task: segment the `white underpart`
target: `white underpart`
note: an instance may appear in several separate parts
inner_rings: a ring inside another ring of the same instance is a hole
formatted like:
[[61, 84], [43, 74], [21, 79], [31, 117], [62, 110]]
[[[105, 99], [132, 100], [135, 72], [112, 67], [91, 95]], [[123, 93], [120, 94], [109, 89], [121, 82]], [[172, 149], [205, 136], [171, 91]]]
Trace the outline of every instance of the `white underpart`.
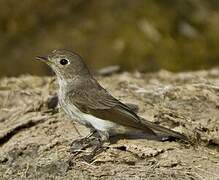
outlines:
[[82, 112], [76, 107], [72, 104], [73, 103], [63, 106], [62, 104], [62, 106], [65, 111], [71, 118], [84, 125], [91, 126], [97, 130], [102, 131], [106, 131], [111, 134], [124, 133], [127, 131], [127, 128], [123, 127], [125, 126], [122, 126], [110, 121], [101, 119], [94, 116], [90, 114], [87, 114]]
[[63, 82], [63, 80], [59, 79], [58, 78], [60, 86], [59, 95], [59, 102], [61, 106], [68, 115], [73, 119], [82, 124], [86, 126], [86, 125], [89, 126], [90, 125], [97, 130], [102, 131], [106, 131], [110, 133], [111, 134], [123, 133], [127, 131], [127, 130], [128, 129], [123, 126], [110, 121], [101, 119], [94, 116], [93, 115], [84, 113], [79, 110], [68, 98], [64, 99], [62, 98], [65, 92], [65, 88], [66, 82]]

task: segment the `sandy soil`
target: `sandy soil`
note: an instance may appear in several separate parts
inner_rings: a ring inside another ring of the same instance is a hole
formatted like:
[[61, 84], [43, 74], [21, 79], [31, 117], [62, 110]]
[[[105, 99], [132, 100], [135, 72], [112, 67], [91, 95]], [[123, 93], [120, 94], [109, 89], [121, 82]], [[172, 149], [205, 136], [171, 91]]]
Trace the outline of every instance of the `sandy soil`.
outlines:
[[176, 74], [165, 71], [151, 74], [129, 73], [124, 73], [112, 75], [107, 77], [97, 77], [102, 85], [106, 88], [115, 96], [126, 103], [133, 103], [139, 106], [139, 115], [149, 120], [183, 133], [190, 137], [192, 144], [187, 144], [180, 142], [160, 142], [144, 139], [122, 139], [114, 144], [105, 144], [102, 150], [92, 154], [90, 148], [76, 155], [70, 152], [70, 145], [72, 141], [88, 134], [89, 130], [69, 119], [61, 109], [55, 107], [55, 102], [53, 98], [55, 94], [57, 86], [56, 82], [50, 77], [44, 77], [22, 76], [18, 78], [5, 78], [0, 80], [0, 179], [203, 179], [214, 180], [219, 179], [219, 69], [213, 69], [208, 71], [204, 71], [181, 73]]

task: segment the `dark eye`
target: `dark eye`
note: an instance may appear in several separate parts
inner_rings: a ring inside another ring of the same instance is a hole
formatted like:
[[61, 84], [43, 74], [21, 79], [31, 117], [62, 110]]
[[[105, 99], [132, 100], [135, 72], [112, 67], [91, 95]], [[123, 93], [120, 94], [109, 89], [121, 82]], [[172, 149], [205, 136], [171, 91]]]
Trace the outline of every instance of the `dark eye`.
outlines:
[[69, 63], [70, 62], [66, 59], [61, 59], [60, 62], [61, 65], [65, 65]]

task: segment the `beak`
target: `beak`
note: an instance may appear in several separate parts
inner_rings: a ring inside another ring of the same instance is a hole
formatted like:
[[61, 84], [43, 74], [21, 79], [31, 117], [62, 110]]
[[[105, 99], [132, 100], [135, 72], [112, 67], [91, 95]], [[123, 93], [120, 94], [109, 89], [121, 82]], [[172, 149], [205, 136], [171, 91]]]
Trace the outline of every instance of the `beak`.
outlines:
[[47, 62], [48, 61], [48, 57], [38, 56], [36, 56], [36, 60], [45, 61]]

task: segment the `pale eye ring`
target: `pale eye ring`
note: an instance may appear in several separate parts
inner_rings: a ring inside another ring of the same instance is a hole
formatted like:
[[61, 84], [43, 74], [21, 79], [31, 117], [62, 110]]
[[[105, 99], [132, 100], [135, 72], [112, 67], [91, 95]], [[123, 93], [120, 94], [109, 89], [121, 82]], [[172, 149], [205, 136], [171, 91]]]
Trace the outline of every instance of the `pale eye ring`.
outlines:
[[68, 60], [63, 58], [63, 59], [60, 60], [60, 64], [64, 66], [65, 65], [69, 64], [69, 61]]

